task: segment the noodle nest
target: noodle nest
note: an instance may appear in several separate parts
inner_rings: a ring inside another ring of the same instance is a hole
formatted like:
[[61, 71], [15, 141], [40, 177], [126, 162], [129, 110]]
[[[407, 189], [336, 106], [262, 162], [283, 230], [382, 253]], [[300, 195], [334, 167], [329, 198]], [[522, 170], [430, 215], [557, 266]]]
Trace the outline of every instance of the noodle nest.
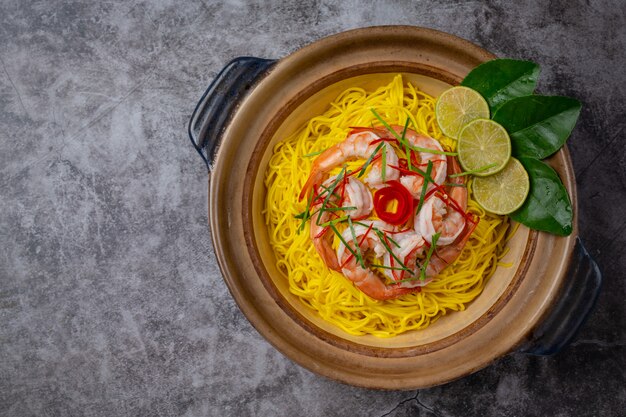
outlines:
[[269, 231], [270, 243], [276, 255], [276, 265], [288, 282], [290, 292], [322, 318], [353, 335], [373, 335], [379, 337], [391, 337], [412, 330], [425, 328], [450, 311], [460, 311], [480, 294], [491, 276], [508, 250], [506, 244], [514, 232], [507, 217], [486, 213], [472, 198], [470, 181], [468, 200], [468, 212], [478, 216], [480, 221], [458, 259], [418, 292], [405, 295], [393, 300], [379, 301], [365, 295], [340, 273], [329, 269], [314, 248], [309, 235], [309, 223], [299, 232], [301, 221], [294, 216], [306, 209], [307, 200], [300, 201], [298, 197], [311, 169], [316, 154], [344, 140], [353, 126], [369, 127], [380, 124], [370, 109], [374, 109], [388, 124], [404, 125], [408, 117], [412, 129], [437, 139], [446, 150], [454, 151], [455, 141], [443, 135], [435, 121], [435, 99], [408, 82], [404, 83], [401, 75], [396, 75], [392, 82], [373, 91], [369, 91], [356, 87], [348, 88], [337, 97], [323, 114], [313, 117], [295, 133], [275, 145], [265, 176], [267, 192], [263, 214]]

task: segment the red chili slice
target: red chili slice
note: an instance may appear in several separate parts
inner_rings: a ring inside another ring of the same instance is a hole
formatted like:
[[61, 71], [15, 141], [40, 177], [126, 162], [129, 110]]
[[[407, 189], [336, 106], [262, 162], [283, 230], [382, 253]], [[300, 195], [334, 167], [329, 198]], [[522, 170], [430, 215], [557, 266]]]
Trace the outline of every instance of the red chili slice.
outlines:
[[392, 225], [400, 225], [406, 222], [413, 212], [413, 198], [410, 192], [398, 181], [392, 180], [387, 182], [388, 186], [377, 190], [374, 195], [374, 206], [377, 214], [380, 219]]

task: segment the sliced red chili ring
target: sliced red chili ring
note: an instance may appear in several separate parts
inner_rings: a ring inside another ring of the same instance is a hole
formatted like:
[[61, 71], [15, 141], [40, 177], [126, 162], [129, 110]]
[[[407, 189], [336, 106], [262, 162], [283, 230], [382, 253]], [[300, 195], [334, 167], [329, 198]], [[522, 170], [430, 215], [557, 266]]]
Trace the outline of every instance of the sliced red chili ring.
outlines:
[[406, 222], [413, 212], [413, 198], [409, 191], [398, 181], [392, 180], [387, 182], [387, 187], [377, 190], [374, 195], [374, 206], [377, 214], [380, 219], [392, 225], [400, 225]]

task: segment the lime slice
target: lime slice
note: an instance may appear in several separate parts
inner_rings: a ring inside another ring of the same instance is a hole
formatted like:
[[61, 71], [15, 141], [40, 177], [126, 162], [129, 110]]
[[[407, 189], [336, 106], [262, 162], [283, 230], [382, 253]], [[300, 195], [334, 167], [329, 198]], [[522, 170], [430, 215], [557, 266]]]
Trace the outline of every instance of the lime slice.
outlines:
[[530, 189], [529, 176], [521, 163], [515, 158], [511, 157], [509, 161], [502, 171], [493, 175], [485, 177], [474, 177], [472, 185], [473, 198], [486, 210], [495, 214], [508, 214], [516, 210], [522, 206], [528, 195]]
[[476, 91], [467, 87], [457, 86], [444, 91], [438, 98], [435, 107], [436, 119], [443, 133], [447, 136], [456, 139], [464, 126], [473, 121], [480, 118], [484, 118], [488, 119], [490, 115], [487, 101]]
[[511, 142], [507, 131], [498, 123], [488, 119], [479, 119], [470, 123], [463, 128], [458, 138], [457, 149], [459, 161], [464, 170], [472, 172], [475, 176], [486, 176], [494, 174], [502, 170], [508, 162], [511, 155]]

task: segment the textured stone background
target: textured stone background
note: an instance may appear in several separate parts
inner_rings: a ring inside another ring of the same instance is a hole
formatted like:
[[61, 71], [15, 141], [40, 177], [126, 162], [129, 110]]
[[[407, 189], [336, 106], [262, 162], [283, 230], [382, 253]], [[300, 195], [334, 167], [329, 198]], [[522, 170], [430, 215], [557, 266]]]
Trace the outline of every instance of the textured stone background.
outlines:
[[[626, 408], [625, 261], [626, 159], [623, 145], [626, 120], [626, 22], [624, 1], [568, 0], [536, 2], [410, 1], [365, 3], [353, 0], [302, 3], [242, 1], [57, 1], [1, 0], [0, 13], [0, 414], [7, 416], [299, 415], [404, 416], [623, 416]], [[585, 102], [580, 121], [569, 142], [580, 192], [580, 232], [605, 274], [605, 286], [597, 308], [573, 344], [559, 355], [546, 358], [512, 354], [472, 376], [441, 387], [411, 392], [381, 392], [350, 387], [321, 378], [295, 365], [265, 342], [240, 313], [220, 277], [207, 229], [206, 170], [186, 138], [186, 124], [197, 99], [221, 67], [233, 57], [244, 55], [279, 58], [318, 38], [351, 28], [383, 24], [407, 24], [430, 27], [464, 37], [502, 56], [535, 60], [541, 64], [540, 92], [574, 96]]]

